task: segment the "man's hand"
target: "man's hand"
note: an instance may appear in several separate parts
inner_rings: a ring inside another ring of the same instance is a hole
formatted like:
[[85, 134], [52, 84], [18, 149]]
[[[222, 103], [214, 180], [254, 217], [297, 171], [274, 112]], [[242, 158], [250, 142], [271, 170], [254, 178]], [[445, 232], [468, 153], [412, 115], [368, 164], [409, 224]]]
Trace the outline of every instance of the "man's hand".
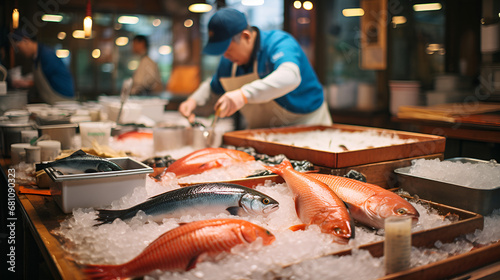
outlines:
[[190, 123], [193, 123], [195, 119], [195, 115], [192, 113], [197, 106], [197, 104], [195, 100], [191, 98], [188, 98], [188, 99], [181, 103], [178, 110], [181, 114], [187, 118]]
[[228, 117], [232, 115], [243, 107], [247, 102], [247, 100], [243, 93], [244, 92], [240, 89], [236, 90], [227, 92], [219, 98], [214, 107], [214, 110], [220, 110], [219, 117], [223, 118]]

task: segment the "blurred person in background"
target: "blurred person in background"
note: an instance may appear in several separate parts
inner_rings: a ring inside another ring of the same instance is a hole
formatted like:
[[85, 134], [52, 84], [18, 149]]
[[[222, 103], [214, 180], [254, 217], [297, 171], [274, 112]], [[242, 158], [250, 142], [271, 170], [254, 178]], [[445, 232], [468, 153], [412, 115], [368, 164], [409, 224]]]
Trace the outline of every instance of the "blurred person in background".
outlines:
[[332, 124], [330, 113], [324, 98], [323, 89], [312, 67], [297, 41], [289, 34], [281, 30], [267, 31], [261, 31], [256, 27], [249, 26], [244, 14], [234, 9], [224, 8], [216, 12], [210, 20], [208, 26], [209, 41], [202, 52], [211, 55], [222, 55], [217, 71], [213, 77], [201, 83], [200, 87], [185, 101], [179, 105], [179, 112], [193, 122], [195, 116], [193, 112], [197, 106], [204, 106], [212, 94], [219, 96], [214, 108], [215, 112], [221, 117], [228, 117], [239, 111], [244, 115], [247, 128], [261, 128], [303, 124], [312, 125], [328, 125]]
[[147, 37], [142, 35], [138, 35], [134, 37], [132, 44], [132, 50], [134, 54], [141, 56], [140, 62], [132, 77], [133, 81], [131, 91], [131, 95], [159, 95], [163, 88], [160, 73], [158, 66], [148, 55], [149, 43]]
[[45, 45], [38, 43], [35, 36], [22, 32], [20, 28], [10, 34], [10, 38], [13, 43], [14, 48], [27, 58], [33, 60], [33, 80], [19, 79], [16, 77], [11, 77], [12, 88], [28, 88], [34, 86], [36, 89], [36, 97], [30, 98], [30, 102], [44, 102], [50, 104], [55, 104], [56, 102], [74, 100], [75, 96], [74, 82], [71, 73], [61, 59], [57, 57], [54, 51]]

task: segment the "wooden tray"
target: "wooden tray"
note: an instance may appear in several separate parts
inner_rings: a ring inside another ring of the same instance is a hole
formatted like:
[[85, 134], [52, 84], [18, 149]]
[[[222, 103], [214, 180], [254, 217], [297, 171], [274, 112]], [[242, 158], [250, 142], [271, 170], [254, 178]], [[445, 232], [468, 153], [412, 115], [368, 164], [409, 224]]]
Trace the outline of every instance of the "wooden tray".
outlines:
[[[326, 167], [337, 168], [353, 166], [426, 155], [444, 153], [446, 137], [423, 134], [367, 127], [347, 125], [335, 124], [331, 126], [302, 126], [262, 129], [234, 131], [225, 133], [223, 137], [223, 143], [227, 145], [242, 146], [249, 146], [255, 148], [257, 152], [270, 155], [284, 154], [291, 159], [300, 160], [307, 160], [314, 164]], [[374, 148], [341, 152], [331, 152], [312, 149], [283, 144], [275, 142], [259, 140], [253, 136], [257, 134], [284, 133], [294, 133], [329, 129], [339, 129], [343, 131], [354, 132], [371, 131], [388, 133], [392, 133], [403, 139], [417, 139], [417, 142]]]
[[[404, 271], [387, 275], [381, 279], [442, 279], [450, 276], [459, 274], [495, 261], [500, 257], [500, 243], [495, 245], [486, 246], [461, 255], [454, 256], [447, 259], [426, 265], [417, 267]], [[484, 221], [483, 216], [472, 212], [424, 200], [418, 200], [422, 203], [428, 204], [432, 208], [437, 210], [440, 215], [445, 215], [449, 214], [458, 216], [458, 221], [454, 222], [450, 224], [427, 230], [412, 233], [412, 246], [419, 247], [426, 247], [430, 248], [434, 246], [435, 242], [439, 240], [444, 243], [452, 242], [457, 237], [473, 232], [477, 229], [482, 229], [484, 225]], [[359, 247], [359, 249], [368, 250], [373, 257], [379, 257], [383, 256], [384, 250], [384, 242], [380, 241], [374, 243], [366, 244]], [[321, 257], [342, 256], [351, 254], [351, 250], [349, 249]]]

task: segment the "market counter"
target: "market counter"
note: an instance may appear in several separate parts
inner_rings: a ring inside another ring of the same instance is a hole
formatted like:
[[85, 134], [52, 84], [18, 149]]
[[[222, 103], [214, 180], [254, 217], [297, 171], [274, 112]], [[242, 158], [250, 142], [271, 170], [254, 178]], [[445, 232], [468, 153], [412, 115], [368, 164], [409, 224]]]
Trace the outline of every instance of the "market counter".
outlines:
[[[16, 188], [17, 197], [25, 226], [25, 230], [32, 234], [35, 244], [25, 244], [25, 258], [24, 269], [26, 279], [34, 279], [29, 276], [34, 276], [38, 277], [32, 269], [38, 265], [37, 260], [33, 258], [34, 250], [39, 249], [52, 274], [54, 279], [86, 279], [79, 266], [68, 258], [67, 254], [63, 248], [63, 241], [51, 233], [53, 230], [59, 227], [61, 222], [71, 216], [71, 214], [64, 214], [52, 198], [47, 196], [24, 194], [19, 194], [19, 187]], [[451, 257], [444, 260], [433, 263], [423, 266], [416, 267], [405, 271], [388, 275], [381, 279], [438, 279], [451, 276], [488, 265], [487, 267], [471, 272], [467, 275], [479, 274], [494, 275], [498, 275], [500, 268], [500, 263], [489, 265], [493, 262], [500, 260], [500, 241], [491, 245], [475, 249], [467, 253]]]

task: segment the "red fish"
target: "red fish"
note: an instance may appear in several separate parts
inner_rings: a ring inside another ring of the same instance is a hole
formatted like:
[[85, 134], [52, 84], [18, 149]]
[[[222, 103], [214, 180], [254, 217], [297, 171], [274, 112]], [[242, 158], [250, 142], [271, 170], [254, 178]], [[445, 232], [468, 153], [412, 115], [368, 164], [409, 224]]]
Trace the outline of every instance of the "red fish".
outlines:
[[265, 229], [248, 221], [236, 219], [214, 219], [193, 222], [182, 225], [163, 234], [146, 247], [140, 254], [130, 261], [126, 263], [117, 265], [86, 265], [83, 270], [90, 279], [114, 279], [128, 277], [137, 277], [145, 275], [157, 269], [165, 271], [185, 271], [194, 268], [199, 259], [203, 255], [214, 256], [222, 252], [228, 252], [233, 247], [239, 244], [244, 244], [254, 242], [260, 237], [265, 245], [271, 244], [275, 239], [274, 235]]
[[347, 203], [351, 214], [353, 218], [363, 224], [376, 228], [383, 228], [385, 218], [392, 216], [408, 216], [412, 218], [414, 222], [418, 221], [419, 213], [407, 200], [392, 192], [375, 185], [348, 178], [338, 176], [323, 174], [306, 174], [311, 178], [316, 179], [327, 184], [343, 201]]
[[304, 174], [293, 169], [292, 165], [288, 160], [284, 160], [280, 165], [267, 167], [270, 171], [279, 175], [284, 178], [288, 186], [292, 191], [294, 196], [295, 206], [298, 216], [304, 225], [293, 226], [293, 229], [299, 229], [312, 224], [318, 225], [323, 233], [333, 234], [335, 242], [342, 243], [347, 243], [349, 238], [354, 238], [355, 230], [353, 225], [353, 221], [343, 201], [325, 184]]
[[116, 136], [116, 139], [122, 141], [126, 139], [132, 138], [135, 139], [153, 139], [153, 133], [151, 132], [130, 131], [129, 131]]
[[233, 149], [221, 148], [206, 148], [204, 149], [200, 149], [181, 158], [172, 163], [165, 171], [174, 173], [178, 177], [183, 177], [185, 176], [199, 174], [211, 169], [229, 166], [236, 163], [252, 161], [256, 159], [247, 153]]

